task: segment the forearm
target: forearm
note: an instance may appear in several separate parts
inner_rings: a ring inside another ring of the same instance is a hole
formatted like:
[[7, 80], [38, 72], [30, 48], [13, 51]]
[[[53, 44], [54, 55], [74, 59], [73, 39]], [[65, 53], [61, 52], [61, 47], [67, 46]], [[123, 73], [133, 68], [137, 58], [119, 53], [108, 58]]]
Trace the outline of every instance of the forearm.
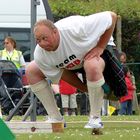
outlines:
[[87, 92], [87, 88], [86, 84], [83, 83], [73, 71], [68, 70], [64, 70], [63, 74], [62, 75], [62, 79], [67, 82], [81, 91], [86, 92]]
[[117, 15], [115, 13], [111, 12], [112, 22], [112, 23], [109, 29], [108, 28], [100, 38], [97, 45], [96, 46], [101, 48], [105, 49], [105, 48], [107, 45], [113, 33], [116, 23], [117, 19]]

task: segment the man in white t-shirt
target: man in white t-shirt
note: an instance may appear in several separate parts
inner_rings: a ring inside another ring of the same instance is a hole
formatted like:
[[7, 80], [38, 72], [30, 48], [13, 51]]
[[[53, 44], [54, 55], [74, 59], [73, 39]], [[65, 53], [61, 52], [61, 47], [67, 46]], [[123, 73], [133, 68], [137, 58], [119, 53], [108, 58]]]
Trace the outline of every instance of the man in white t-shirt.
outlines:
[[[104, 93], [102, 86], [103, 86], [105, 82], [104, 78], [103, 73], [105, 67], [105, 63], [102, 57], [100, 57], [105, 49], [110, 39], [115, 27], [117, 16], [114, 12], [106, 11], [87, 16], [71, 16], [63, 19], [59, 21], [54, 24], [50, 21], [45, 19], [37, 22], [34, 27], [34, 34], [37, 44], [34, 54], [34, 60], [28, 66], [26, 72], [27, 77], [33, 91], [43, 104], [48, 113], [49, 117], [52, 122], [63, 121], [63, 118], [58, 110], [53, 96], [52, 91], [46, 79], [47, 78], [53, 82], [51, 83], [58, 83], [61, 78], [78, 89], [84, 92], [88, 91], [90, 104], [90, 113], [89, 122], [85, 126], [85, 128], [102, 128], [103, 126], [100, 116]], [[74, 72], [74, 71], [82, 68], [83, 67], [86, 74], [86, 84], [81, 81]]]

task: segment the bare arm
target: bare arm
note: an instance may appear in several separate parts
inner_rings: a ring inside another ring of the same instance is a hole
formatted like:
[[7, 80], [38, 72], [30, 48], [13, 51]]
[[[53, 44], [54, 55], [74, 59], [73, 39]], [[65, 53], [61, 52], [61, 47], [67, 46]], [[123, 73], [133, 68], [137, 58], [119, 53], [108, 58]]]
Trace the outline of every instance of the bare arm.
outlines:
[[117, 15], [115, 13], [111, 12], [110, 12], [112, 19], [112, 23], [109, 29], [108, 28], [100, 38], [96, 46], [97, 47], [94, 47], [91, 51], [86, 54], [85, 59], [85, 60], [88, 59], [95, 57], [100, 57], [100, 56], [103, 52], [106, 47], [108, 42], [109, 42], [109, 40], [111, 37], [113, 33], [117, 19]]
[[80, 90], [84, 92], [87, 92], [87, 88], [86, 84], [83, 83], [73, 71], [68, 70], [64, 70], [63, 74], [62, 75], [62, 79], [70, 84]]

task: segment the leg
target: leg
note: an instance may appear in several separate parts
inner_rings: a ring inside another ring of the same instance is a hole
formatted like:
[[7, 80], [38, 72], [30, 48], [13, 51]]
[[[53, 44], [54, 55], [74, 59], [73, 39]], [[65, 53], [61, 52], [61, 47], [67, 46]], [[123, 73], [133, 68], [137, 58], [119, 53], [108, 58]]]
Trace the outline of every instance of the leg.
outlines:
[[85, 125], [85, 128], [102, 128], [103, 126], [103, 125], [100, 118], [101, 113], [101, 109], [103, 102], [104, 90], [103, 92], [102, 85], [105, 83], [103, 75], [103, 72], [105, 65], [104, 61], [101, 57], [98, 61], [97, 58], [94, 58], [90, 60], [86, 60], [84, 63], [84, 66], [86, 74], [87, 80], [87, 84], [89, 97], [90, 107], [90, 117], [89, 121], [87, 125]]
[[120, 106], [119, 114], [122, 115], [126, 115], [127, 102], [128, 101], [125, 101], [121, 103]]
[[63, 115], [62, 102], [61, 95], [62, 94], [58, 93], [56, 95], [55, 93], [56, 104], [57, 102], [57, 107], [58, 107], [61, 114]]
[[88, 94], [87, 93], [83, 93], [81, 94], [80, 103], [80, 113], [81, 115], [85, 115], [89, 114], [89, 103]]
[[132, 115], [132, 100], [128, 100], [127, 107], [127, 113], [128, 115]]
[[140, 110], [137, 96], [136, 91], [134, 91], [132, 103], [132, 112], [135, 114], [140, 114]]
[[80, 91], [87, 92], [87, 87], [85, 83], [84, 83], [80, 80], [75, 72], [71, 70], [67, 70], [65, 69], [62, 75], [62, 79], [73, 86], [80, 90]]
[[102, 111], [101, 111], [103, 116], [107, 116], [108, 114], [108, 112], [109, 100], [105, 99], [103, 101]]
[[62, 119], [62, 117], [60, 113], [56, 104], [56, 103], [52, 90], [49, 85], [47, 80], [45, 80], [45, 77], [38, 67], [33, 60], [28, 66], [26, 70], [26, 74], [28, 82], [29, 83], [31, 88], [34, 93], [42, 103], [48, 114], [50, 118], [50, 119], [55, 120], [61, 121]]
[[76, 94], [74, 93], [75, 94], [71, 94], [70, 97], [70, 103], [71, 115], [74, 116], [76, 115], [77, 104], [76, 99]]
[[68, 112], [69, 104], [68, 106], [69, 102], [69, 95], [67, 95], [61, 94], [62, 101], [62, 105], [63, 111], [65, 116], [69, 116], [69, 110]]

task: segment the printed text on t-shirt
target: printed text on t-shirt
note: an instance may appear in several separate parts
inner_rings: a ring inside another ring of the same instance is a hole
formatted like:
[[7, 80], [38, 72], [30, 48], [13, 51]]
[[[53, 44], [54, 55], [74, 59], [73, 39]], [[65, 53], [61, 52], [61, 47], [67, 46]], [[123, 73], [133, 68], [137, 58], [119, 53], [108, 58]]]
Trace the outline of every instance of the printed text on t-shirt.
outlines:
[[77, 58], [76, 57], [73, 53], [72, 55], [65, 59], [64, 62], [61, 63], [55, 66], [58, 68], [63, 68], [70, 69], [80, 64], [80, 60]]

